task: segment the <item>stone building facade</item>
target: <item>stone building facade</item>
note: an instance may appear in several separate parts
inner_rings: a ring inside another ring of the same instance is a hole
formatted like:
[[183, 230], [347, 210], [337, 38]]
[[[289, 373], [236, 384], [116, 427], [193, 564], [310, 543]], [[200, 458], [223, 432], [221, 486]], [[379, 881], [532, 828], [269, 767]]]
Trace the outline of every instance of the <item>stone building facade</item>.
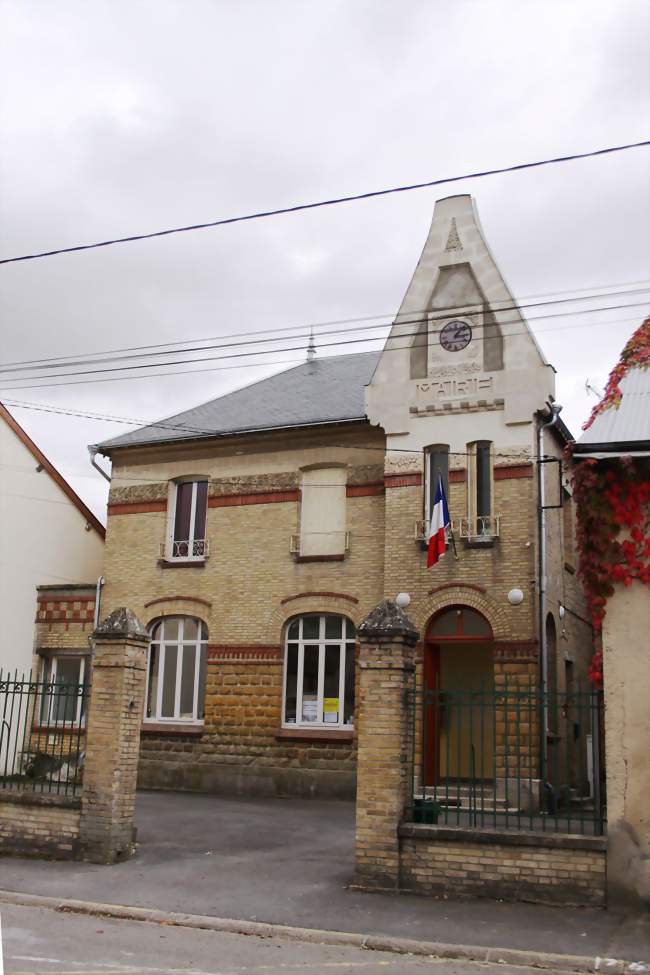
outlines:
[[[355, 686], [356, 628], [380, 600], [404, 591], [411, 595], [409, 614], [423, 636], [415, 651], [417, 684], [457, 690], [543, 680], [559, 690], [586, 670], [592, 644], [573, 565], [571, 498], [567, 487], [560, 489], [560, 459], [568, 433], [559, 420], [541, 432], [542, 456], [557, 459], [543, 465], [547, 504], [564, 503], [547, 511], [544, 530], [545, 584], [541, 603], [538, 459], [540, 427], [549, 421], [554, 372], [544, 359], [485, 242], [471, 197], [461, 196], [438, 201], [426, 245], [383, 352], [317, 359], [152, 426], [110, 440], [97, 448], [112, 461], [101, 616], [126, 605], [151, 629], [147, 697], [142, 728], [140, 779], [142, 786], [282, 795], [353, 796], [356, 770]], [[453, 535], [443, 560], [427, 570], [426, 539], [437, 480], [447, 490]], [[531, 762], [537, 761], [539, 730], [531, 729]]]

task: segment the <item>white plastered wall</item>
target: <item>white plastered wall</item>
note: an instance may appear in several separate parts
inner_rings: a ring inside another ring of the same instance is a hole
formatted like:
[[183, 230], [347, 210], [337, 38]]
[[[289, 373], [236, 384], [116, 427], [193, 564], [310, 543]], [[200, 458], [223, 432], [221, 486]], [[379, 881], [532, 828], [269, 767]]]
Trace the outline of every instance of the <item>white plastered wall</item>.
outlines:
[[2, 623], [2, 640], [0, 646], [0, 669], [28, 672], [32, 663], [36, 606], [36, 587], [40, 585], [95, 582], [102, 571], [104, 541], [94, 528], [86, 529], [86, 518], [45, 470], [37, 471], [38, 461], [0, 416], [0, 608]]

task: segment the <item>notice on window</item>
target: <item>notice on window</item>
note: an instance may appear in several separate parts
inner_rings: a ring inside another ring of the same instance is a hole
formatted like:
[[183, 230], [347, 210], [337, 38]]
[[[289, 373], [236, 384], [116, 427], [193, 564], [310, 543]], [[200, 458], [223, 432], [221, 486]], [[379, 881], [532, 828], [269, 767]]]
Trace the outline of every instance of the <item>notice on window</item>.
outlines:
[[323, 705], [323, 719], [325, 723], [338, 723], [339, 719], [339, 698], [324, 698]]
[[318, 721], [318, 701], [317, 697], [311, 697], [303, 696], [303, 721]]

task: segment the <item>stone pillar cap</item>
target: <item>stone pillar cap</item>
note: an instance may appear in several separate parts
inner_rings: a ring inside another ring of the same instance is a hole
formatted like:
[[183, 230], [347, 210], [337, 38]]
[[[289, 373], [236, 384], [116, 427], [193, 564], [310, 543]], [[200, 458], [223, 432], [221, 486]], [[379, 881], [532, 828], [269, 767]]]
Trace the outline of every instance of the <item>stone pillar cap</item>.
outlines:
[[128, 638], [149, 639], [148, 631], [133, 612], [127, 608], [123, 607], [115, 610], [95, 629], [93, 636], [101, 638]]
[[371, 639], [379, 637], [392, 637], [399, 636], [407, 638], [411, 642], [417, 642], [419, 633], [413, 622], [394, 601], [387, 599], [379, 603], [358, 628], [358, 635], [366, 639]]

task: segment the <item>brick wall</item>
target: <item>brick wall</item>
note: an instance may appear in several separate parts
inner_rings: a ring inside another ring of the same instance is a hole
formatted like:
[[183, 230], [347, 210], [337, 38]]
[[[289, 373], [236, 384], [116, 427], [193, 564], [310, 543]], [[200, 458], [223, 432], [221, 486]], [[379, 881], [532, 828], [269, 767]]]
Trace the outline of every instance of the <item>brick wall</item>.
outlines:
[[430, 895], [448, 894], [457, 897], [485, 896], [501, 899], [581, 906], [605, 906], [605, 839], [597, 837], [544, 836], [537, 834], [482, 832], [461, 829], [403, 825], [400, 829], [400, 885], [402, 889]]
[[0, 794], [0, 853], [28, 856], [41, 856], [62, 859], [73, 859], [78, 851], [81, 800], [77, 798], [5, 791]]

